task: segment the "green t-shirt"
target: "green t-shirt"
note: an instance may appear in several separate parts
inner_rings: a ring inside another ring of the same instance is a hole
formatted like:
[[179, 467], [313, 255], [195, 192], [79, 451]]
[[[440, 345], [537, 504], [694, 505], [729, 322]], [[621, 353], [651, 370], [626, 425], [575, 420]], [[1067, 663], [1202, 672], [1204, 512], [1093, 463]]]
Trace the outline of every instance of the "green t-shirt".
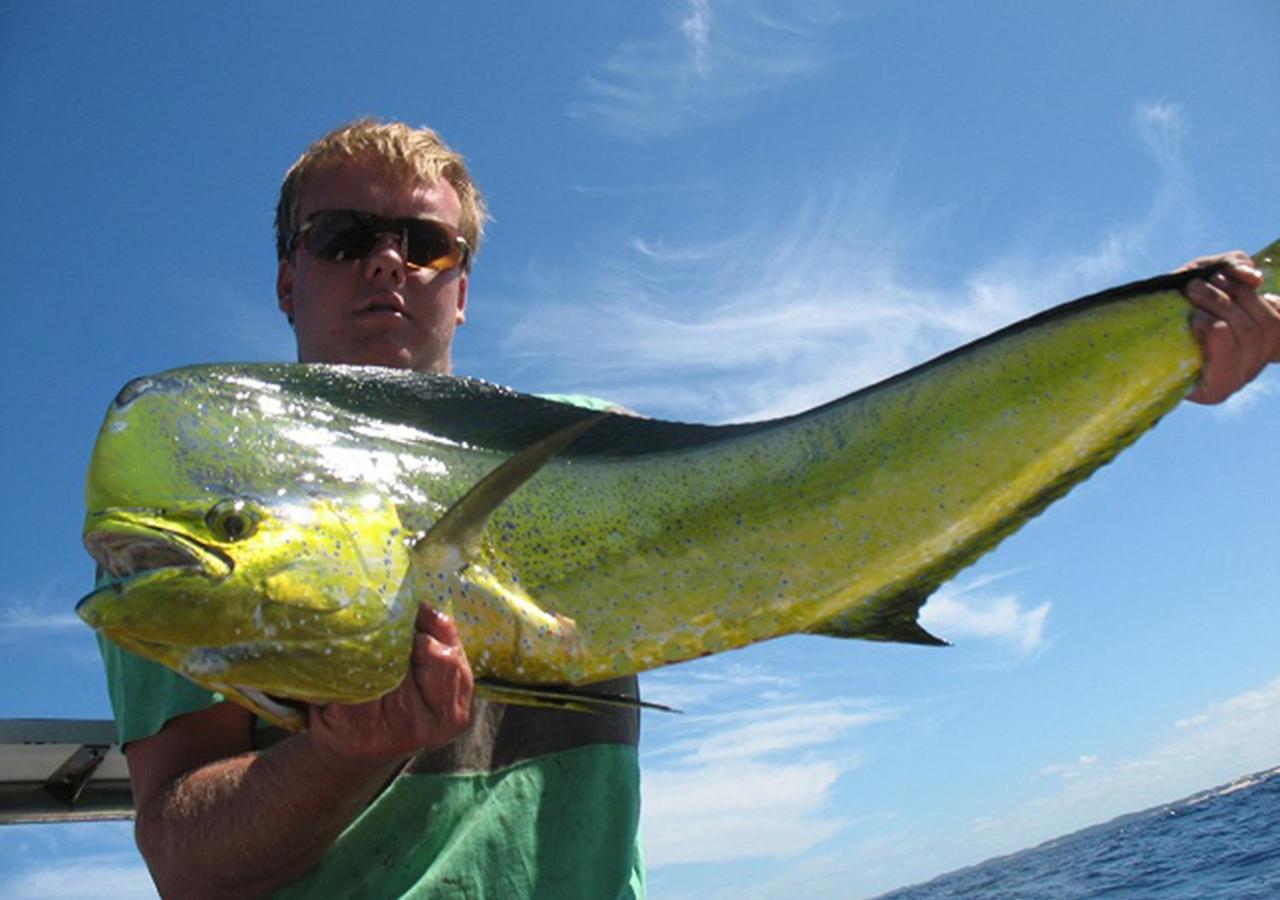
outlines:
[[[277, 893], [281, 897], [367, 898], [422, 897], [495, 898], [644, 898], [644, 874], [638, 834], [639, 809], [638, 712], [618, 709], [589, 714], [504, 705], [476, 699], [470, 729], [442, 751], [418, 756], [343, 832], [320, 862], [298, 881]], [[210, 707], [223, 699], [164, 667], [134, 655], [99, 638], [121, 745], [156, 734], [172, 718]], [[636, 694], [635, 678], [607, 683], [601, 690]], [[575, 397], [551, 397], [578, 405], [607, 408], [607, 402]], [[255, 742], [269, 743], [276, 729], [256, 729]]]
[[[281, 897], [368, 898], [425, 897], [476, 898], [644, 898], [644, 875], [638, 833], [639, 805], [638, 714], [625, 710], [591, 714], [508, 706], [477, 699], [470, 730], [442, 752], [421, 756], [351, 823], [317, 865], [300, 880], [277, 894]], [[210, 707], [222, 699], [169, 670], [99, 639], [121, 743], [155, 734], [173, 717]], [[621, 679], [601, 688], [608, 691], [634, 690], [634, 679]], [[275, 729], [258, 729], [257, 739], [268, 744]]]

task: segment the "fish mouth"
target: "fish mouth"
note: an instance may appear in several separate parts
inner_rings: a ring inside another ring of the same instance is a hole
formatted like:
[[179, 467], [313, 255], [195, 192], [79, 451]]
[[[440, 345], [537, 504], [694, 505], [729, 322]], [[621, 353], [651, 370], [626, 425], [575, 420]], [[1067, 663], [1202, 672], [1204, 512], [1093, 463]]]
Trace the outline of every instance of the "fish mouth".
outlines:
[[156, 575], [184, 572], [201, 575], [214, 582], [223, 580], [234, 571], [235, 561], [220, 549], [200, 542], [180, 532], [103, 513], [87, 528], [83, 539], [86, 549], [109, 579], [105, 585], [101, 585], [81, 602], [106, 589], [119, 591], [125, 586]]
[[236, 686], [233, 688], [287, 728], [295, 729], [305, 724], [309, 718], [307, 704], [302, 701], [282, 697], [244, 686]]

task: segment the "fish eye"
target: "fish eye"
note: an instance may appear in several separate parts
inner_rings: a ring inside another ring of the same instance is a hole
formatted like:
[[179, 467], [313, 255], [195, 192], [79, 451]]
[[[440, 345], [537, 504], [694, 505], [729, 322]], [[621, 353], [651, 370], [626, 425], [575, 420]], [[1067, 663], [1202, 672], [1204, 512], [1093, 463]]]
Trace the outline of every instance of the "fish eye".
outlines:
[[252, 535], [256, 530], [260, 517], [253, 504], [244, 498], [233, 498], [220, 501], [209, 510], [205, 517], [206, 526], [220, 539], [230, 542], [242, 540]]

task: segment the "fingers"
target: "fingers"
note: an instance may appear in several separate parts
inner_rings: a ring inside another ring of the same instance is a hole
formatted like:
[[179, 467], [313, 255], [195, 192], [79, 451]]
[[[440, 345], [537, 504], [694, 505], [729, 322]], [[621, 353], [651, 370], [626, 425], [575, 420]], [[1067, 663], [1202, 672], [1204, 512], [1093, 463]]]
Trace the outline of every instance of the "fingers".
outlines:
[[442, 746], [466, 728], [469, 721], [473, 690], [473, 677], [454, 623], [441, 613], [423, 607], [416, 622], [420, 627], [415, 635], [410, 675], [429, 720], [430, 739], [439, 741], [438, 746]]
[[451, 645], [460, 643], [456, 627], [451, 618], [443, 613], [425, 605], [420, 604], [415, 621], [415, 632], [428, 634], [446, 644]]
[[[1255, 287], [1261, 283], [1261, 274], [1254, 266], [1252, 258], [1242, 250], [1234, 250], [1226, 253], [1201, 256], [1176, 269], [1176, 273], [1197, 268], [1206, 268], [1219, 265], [1227, 265], [1234, 269], [1249, 269], [1253, 274]], [[1241, 275], [1246, 278], [1250, 278], [1242, 270]]]
[[1262, 274], [1241, 251], [1227, 254], [1198, 258], [1187, 267], [1217, 266], [1217, 270], [1188, 282], [1183, 291], [1196, 308], [1191, 319], [1191, 327], [1201, 346], [1204, 364], [1200, 380], [1189, 398], [1195, 402], [1219, 404], [1258, 375], [1269, 362], [1280, 361], [1280, 300], [1272, 295], [1258, 296], [1257, 289], [1263, 282]]
[[423, 606], [417, 615], [408, 672], [397, 688], [376, 700], [355, 704], [332, 704], [310, 708], [309, 724], [315, 738], [334, 754], [350, 760], [391, 761], [416, 752], [438, 750], [463, 732], [469, 724], [473, 690], [472, 674], [456, 626], [448, 616]]

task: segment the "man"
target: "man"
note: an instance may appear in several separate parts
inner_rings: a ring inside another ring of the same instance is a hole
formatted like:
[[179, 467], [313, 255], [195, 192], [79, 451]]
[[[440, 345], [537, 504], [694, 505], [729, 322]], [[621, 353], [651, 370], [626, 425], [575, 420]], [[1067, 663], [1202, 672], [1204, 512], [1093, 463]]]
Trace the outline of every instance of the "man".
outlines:
[[[619, 897], [644, 892], [635, 838], [638, 815], [637, 720], [633, 712], [585, 715], [471, 702], [471, 677], [456, 631], [447, 619], [425, 608], [420, 614], [409, 673], [396, 691], [373, 703], [310, 709], [309, 730], [267, 745], [249, 713], [106, 644], [104, 652], [136, 797], [138, 843], [162, 892], [176, 897], [251, 896], [269, 892], [330, 897], [361, 896]], [[429, 131], [359, 121], [314, 143], [286, 177], [277, 216], [279, 305], [295, 327], [299, 360], [396, 366], [427, 372], [449, 372], [453, 330], [466, 319], [468, 262], [479, 244], [485, 209], [461, 161]], [[1228, 254], [1228, 269], [1188, 286], [1193, 325], [1206, 353], [1206, 368], [1193, 400], [1221, 402], [1280, 355], [1280, 300], [1256, 296], [1262, 278], [1243, 254]], [[635, 690], [631, 678], [609, 689]]]
[[[272, 892], [321, 897], [363, 896], [630, 897], [644, 894], [638, 847], [638, 714], [623, 710], [591, 715], [474, 702], [468, 662], [452, 622], [425, 608], [419, 614], [409, 673], [398, 689], [373, 703], [310, 708], [308, 730], [272, 741], [249, 712], [104, 642], [103, 648], [121, 740], [126, 746], [137, 811], [136, 838], [161, 893], [176, 897], [248, 897]], [[465, 321], [469, 264], [482, 236], [485, 206], [461, 159], [428, 130], [362, 120], [315, 142], [286, 175], [277, 212], [278, 301], [295, 328], [299, 361], [377, 365], [448, 374], [454, 329]], [[636, 694], [634, 677], [602, 686], [603, 691]]]

